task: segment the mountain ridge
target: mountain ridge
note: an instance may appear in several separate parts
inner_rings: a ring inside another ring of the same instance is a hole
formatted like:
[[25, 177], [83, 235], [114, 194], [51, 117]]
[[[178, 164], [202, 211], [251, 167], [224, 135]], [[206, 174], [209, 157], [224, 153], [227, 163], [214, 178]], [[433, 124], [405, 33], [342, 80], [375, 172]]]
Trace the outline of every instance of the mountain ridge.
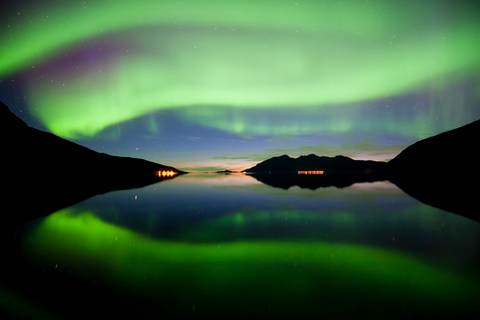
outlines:
[[282, 155], [265, 160], [248, 169], [243, 172], [250, 173], [295, 173], [299, 171], [322, 171], [323, 174], [362, 173], [366, 174], [383, 172], [387, 164], [386, 162], [380, 162], [369, 160], [355, 160], [345, 156], [337, 155], [335, 157], [319, 156], [312, 154], [299, 156], [298, 158], [293, 158], [287, 155]]
[[388, 179], [409, 195], [425, 203], [453, 213], [459, 214], [480, 222], [480, 216], [474, 211], [477, 206], [478, 188], [477, 184], [480, 179], [480, 173], [478, 166], [477, 152], [478, 146], [478, 137], [480, 137], [480, 119], [468, 124], [416, 142], [405, 149], [387, 164]]
[[159, 171], [172, 171], [179, 173], [184, 173], [173, 167], [152, 162], [144, 159], [116, 156], [98, 152], [47, 132], [30, 127], [22, 120], [12, 113], [6, 105], [0, 102], [0, 142], [6, 151], [2, 157], [4, 172], [15, 175], [20, 174], [122, 174], [154, 174]]
[[459, 167], [465, 169], [464, 164], [474, 165], [477, 161], [472, 157], [465, 156], [469, 149], [475, 148], [476, 144], [475, 137], [478, 137], [480, 133], [480, 120], [477, 120], [465, 125], [416, 142], [406, 148], [393, 159], [388, 162], [389, 170], [393, 176], [418, 174], [422, 175], [429, 174], [436, 176], [439, 170], [448, 168]]

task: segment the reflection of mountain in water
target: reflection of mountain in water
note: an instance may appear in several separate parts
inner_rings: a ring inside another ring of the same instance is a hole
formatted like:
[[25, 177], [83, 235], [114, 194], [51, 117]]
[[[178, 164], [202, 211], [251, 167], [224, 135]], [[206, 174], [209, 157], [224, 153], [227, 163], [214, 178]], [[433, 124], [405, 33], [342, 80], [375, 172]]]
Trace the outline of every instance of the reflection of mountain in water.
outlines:
[[478, 213], [478, 185], [480, 178], [480, 172], [478, 168], [478, 161], [475, 150], [478, 149], [478, 138], [480, 134], [480, 119], [467, 125], [420, 141], [408, 147], [388, 163], [389, 179], [408, 194], [427, 204], [480, 221]]
[[290, 187], [297, 186], [303, 189], [309, 189], [314, 190], [320, 188], [332, 187], [343, 188], [347, 187], [356, 183], [381, 181], [385, 180], [384, 174], [374, 173], [367, 174], [365, 173], [357, 173], [331, 174], [325, 173], [316, 175], [314, 174], [301, 174], [291, 173], [277, 174], [274, 173], [270, 174], [249, 174], [259, 181], [270, 186], [285, 189], [289, 189]]
[[152, 175], [81, 175], [77, 176], [55, 175], [37, 175], [32, 177], [12, 178], [2, 182], [8, 186], [3, 203], [4, 208], [9, 208], [9, 214], [2, 216], [1, 231], [14, 231], [23, 224], [34, 219], [42, 217], [85, 200], [96, 195], [118, 190], [140, 188], [155, 183], [175, 178], [176, 176], [164, 178]]

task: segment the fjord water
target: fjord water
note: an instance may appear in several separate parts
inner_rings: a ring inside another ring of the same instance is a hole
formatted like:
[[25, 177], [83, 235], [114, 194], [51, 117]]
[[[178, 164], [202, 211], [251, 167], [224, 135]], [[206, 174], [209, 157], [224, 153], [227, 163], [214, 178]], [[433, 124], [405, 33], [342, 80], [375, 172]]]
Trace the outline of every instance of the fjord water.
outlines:
[[75, 318], [87, 315], [154, 315], [158, 317], [196, 316], [201, 318], [230, 317], [304, 317], [405, 318], [470, 315], [477, 311], [477, 298], [480, 293], [480, 223], [427, 205], [410, 197], [389, 182], [358, 183], [345, 188], [327, 187], [314, 190], [292, 187], [287, 190], [263, 184], [250, 176], [241, 174], [189, 174], [138, 189], [119, 191], [99, 195], [23, 226], [16, 234], [18, 274], [13, 275], [24, 281], [17, 293], [33, 305], [49, 314]]

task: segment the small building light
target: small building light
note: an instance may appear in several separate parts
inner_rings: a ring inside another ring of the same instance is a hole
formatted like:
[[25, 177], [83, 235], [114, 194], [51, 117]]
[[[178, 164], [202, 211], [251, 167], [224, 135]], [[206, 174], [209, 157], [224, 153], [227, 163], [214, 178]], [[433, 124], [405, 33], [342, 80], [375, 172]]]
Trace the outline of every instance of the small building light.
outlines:
[[316, 170], [318, 171], [298, 171], [298, 174], [307, 175], [323, 175], [324, 173], [324, 171], [320, 170]]

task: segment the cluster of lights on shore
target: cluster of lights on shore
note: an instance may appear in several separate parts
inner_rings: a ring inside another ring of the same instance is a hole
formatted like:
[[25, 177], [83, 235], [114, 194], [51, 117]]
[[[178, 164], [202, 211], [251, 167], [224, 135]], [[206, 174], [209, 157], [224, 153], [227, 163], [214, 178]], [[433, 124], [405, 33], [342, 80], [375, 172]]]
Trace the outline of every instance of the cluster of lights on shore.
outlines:
[[175, 175], [177, 173], [174, 171], [169, 170], [171, 171], [158, 171], [158, 176], [161, 177], [171, 177]]
[[324, 174], [324, 171], [298, 171], [298, 174], [310, 175], [311, 174], [316, 175], [320, 175]]

